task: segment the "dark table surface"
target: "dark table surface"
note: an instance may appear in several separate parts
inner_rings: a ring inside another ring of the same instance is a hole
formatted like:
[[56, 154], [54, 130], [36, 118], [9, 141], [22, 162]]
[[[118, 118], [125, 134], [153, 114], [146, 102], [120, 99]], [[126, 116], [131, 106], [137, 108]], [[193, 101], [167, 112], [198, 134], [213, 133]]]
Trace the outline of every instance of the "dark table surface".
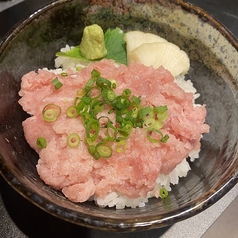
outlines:
[[[0, 175], [0, 237], [5, 238], [20, 238], [31, 237], [36, 238], [47, 237], [56, 238], [67, 237], [71, 238], [78, 237], [93, 237], [97, 238], [102, 237], [106, 238], [111, 237], [115, 238], [120, 237], [127, 238], [152, 237], [160, 237], [167, 233], [173, 227], [168, 227], [155, 230], [137, 233], [115, 234], [108, 232], [101, 232], [71, 224], [54, 217], [50, 215], [33, 205], [20, 195], [13, 190], [4, 180]], [[238, 38], [238, 4], [237, 0], [188, 0], [188, 2], [192, 3], [204, 9], [216, 18], [222, 23]], [[42, 6], [50, 2], [50, 0], [25, 0], [3, 11], [0, 10], [0, 39], [17, 23], [28, 16]]]

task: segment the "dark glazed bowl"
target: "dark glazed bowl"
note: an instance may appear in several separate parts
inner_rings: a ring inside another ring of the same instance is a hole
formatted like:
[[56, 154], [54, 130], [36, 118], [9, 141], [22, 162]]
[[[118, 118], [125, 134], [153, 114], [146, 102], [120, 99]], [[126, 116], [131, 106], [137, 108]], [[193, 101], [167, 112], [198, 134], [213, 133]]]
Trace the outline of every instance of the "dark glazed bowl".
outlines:
[[[147, 1], [125, 0], [116, 1], [110, 0], [105, 1], [101, 0], [88, 1], [82, 0], [66, 0], [52, 3], [36, 12], [9, 34], [1, 44], [0, 54], [0, 173], [10, 185], [26, 198], [39, 207], [53, 215], [70, 222], [89, 227], [119, 231], [145, 230], [169, 225], [197, 214], [213, 204], [230, 190], [238, 181], [238, 74], [238, 42], [227, 29], [201, 9], [180, 0], [151, 0]], [[192, 169], [186, 178], [181, 179], [179, 185], [173, 187], [168, 204], [156, 199], [150, 199], [149, 203], [143, 208], [119, 210], [98, 207], [92, 202], [86, 202], [82, 204], [75, 204], [67, 200], [61, 193], [54, 190], [44, 184], [37, 175], [36, 166], [38, 156], [28, 145], [24, 137], [21, 123], [27, 116], [18, 104], [21, 76], [29, 71], [45, 67], [52, 68], [54, 64], [54, 53], [67, 44], [73, 45], [79, 44], [84, 26], [93, 23], [97, 23], [105, 29], [112, 27], [119, 27], [125, 31], [132, 30], [139, 30], [156, 33], [178, 45], [187, 52], [191, 60], [191, 69], [186, 77], [191, 79], [201, 96], [197, 102], [207, 104], [207, 123], [211, 126], [211, 131], [203, 137], [200, 158], [191, 165]]]

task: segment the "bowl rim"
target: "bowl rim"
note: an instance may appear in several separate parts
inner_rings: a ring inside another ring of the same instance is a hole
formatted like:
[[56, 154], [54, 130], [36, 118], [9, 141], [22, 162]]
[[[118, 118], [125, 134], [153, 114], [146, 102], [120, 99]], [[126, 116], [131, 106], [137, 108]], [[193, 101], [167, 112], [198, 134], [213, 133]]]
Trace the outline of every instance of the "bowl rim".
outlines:
[[[84, 226], [90, 228], [95, 228], [99, 229], [124, 232], [133, 231], [146, 230], [168, 226], [197, 214], [203, 211], [215, 203], [235, 186], [238, 182], [238, 167], [234, 174], [230, 176], [230, 178], [212, 194], [208, 194], [199, 202], [196, 200], [188, 205], [184, 206], [181, 212], [175, 214], [175, 212], [168, 213], [169, 216], [165, 218], [155, 217], [152, 219], [145, 220], [144, 218], [135, 220], [131, 220], [124, 223], [124, 220], [114, 219], [107, 219], [106, 223], [100, 216], [92, 215], [79, 214], [71, 210], [52, 203], [50, 200], [37, 193], [38, 198], [31, 196], [33, 190], [21, 181], [21, 180], [17, 175], [5, 162], [3, 157], [0, 153], [0, 174], [12, 188], [32, 203], [38, 207], [54, 216], [75, 224]], [[196, 15], [205, 22], [207, 22], [219, 31], [238, 52], [238, 41], [231, 31], [218, 20], [201, 8], [195, 5], [182, 0], [172, 0], [170, 1], [179, 6], [185, 11]], [[33, 13], [28, 17], [17, 24], [1, 39], [0, 46], [0, 55], [2, 54], [8, 45], [17, 35], [22, 30], [35, 19], [43, 13], [63, 4], [72, 2], [75, 0], [64, 0], [60, 1], [55, 1], [47, 4]], [[50, 209], [48, 205], [52, 205], [53, 204], [55, 208], [54, 210]], [[39, 198], [44, 201], [44, 204], [39, 204]], [[65, 213], [58, 213], [63, 208]]]

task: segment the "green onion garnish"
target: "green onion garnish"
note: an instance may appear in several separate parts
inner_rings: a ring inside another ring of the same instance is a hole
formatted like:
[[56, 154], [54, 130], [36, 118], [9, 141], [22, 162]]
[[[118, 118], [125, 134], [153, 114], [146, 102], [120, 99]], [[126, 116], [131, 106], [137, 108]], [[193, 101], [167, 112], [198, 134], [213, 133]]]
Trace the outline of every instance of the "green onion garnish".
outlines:
[[122, 96], [129, 97], [131, 94], [131, 90], [130, 89], [126, 89], [124, 90], [123, 91]]
[[85, 95], [86, 94], [85, 90], [81, 89], [80, 88], [77, 92], [77, 97], [78, 95], [77, 99], [78, 98]]
[[80, 143], [80, 138], [78, 134], [76, 133], [72, 133], [68, 135], [67, 141], [67, 145], [72, 148], [74, 148], [78, 147], [78, 146]]
[[113, 89], [116, 89], [117, 85], [117, 82], [113, 79], [110, 80], [111, 84], [111, 88]]
[[108, 124], [107, 126], [106, 133], [106, 137], [107, 135], [106, 140], [112, 141], [115, 141], [117, 136], [118, 131], [116, 127], [114, 125], [110, 124]]
[[[170, 138], [166, 133], [165, 137], [160, 130], [163, 126], [163, 122], [167, 119], [168, 115], [167, 110], [167, 106], [143, 106], [141, 103], [141, 97], [133, 95], [131, 90], [127, 88], [123, 90], [121, 94], [118, 96], [114, 90], [117, 84], [115, 80], [111, 79], [111, 80], [101, 77], [100, 72], [96, 70], [93, 70], [89, 79], [83, 88], [77, 91], [77, 96], [75, 97], [73, 105], [67, 109], [66, 114], [68, 118], [80, 117], [85, 127], [85, 131], [86, 137], [84, 141], [88, 148], [88, 152], [92, 155], [94, 159], [107, 158], [111, 157], [113, 152], [112, 147], [119, 153], [120, 153], [126, 150], [126, 141], [130, 136], [133, 128], [144, 128], [147, 132], [147, 137], [150, 142], [155, 143], [164, 143]], [[113, 123], [107, 116], [100, 116], [100, 113], [105, 111], [107, 109], [108, 116], [114, 112], [115, 120]], [[81, 139], [73, 133], [74, 137], [67, 142], [74, 144]]]
[[61, 76], [65, 77], [69, 75], [65, 72], [63, 72], [62, 71]]
[[57, 76], [56, 78], [54, 78], [51, 82], [54, 86], [56, 90], [60, 89], [63, 85], [59, 80]]
[[116, 93], [111, 89], [102, 89], [102, 97], [104, 101], [106, 104], [110, 104], [114, 99], [115, 101], [116, 95]]
[[150, 142], [155, 143], [160, 143], [158, 142], [166, 143], [169, 138], [170, 137], [166, 134], [167, 135], [163, 135], [163, 134], [160, 130], [156, 129], [150, 129], [152, 130], [148, 130], [147, 133], [147, 138]]
[[86, 134], [87, 138], [89, 138], [93, 141], [95, 141], [97, 139], [100, 129], [99, 121], [94, 119], [90, 120], [89, 120], [86, 125]]
[[140, 97], [132, 96], [132, 100], [131, 98], [132, 102], [132, 103], [134, 107], [140, 104], [141, 102], [141, 97], [139, 96]]
[[152, 110], [150, 106], [146, 106], [148, 107], [142, 108], [138, 111], [138, 117], [142, 119], [149, 117], [151, 114]]
[[104, 111], [104, 104], [103, 102], [99, 100], [95, 100], [91, 105], [89, 112], [94, 115], [96, 115], [100, 112]]
[[46, 148], [47, 147], [47, 143], [45, 138], [41, 137], [39, 138], [37, 138], [36, 143], [36, 144], [39, 149]]
[[126, 142], [124, 141], [119, 141], [118, 143], [117, 141], [116, 147], [116, 151], [119, 153], [121, 153], [125, 151], [126, 149]]
[[117, 140], [118, 142], [123, 140], [127, 140], [130, 136], [130, 131], [125, 129], [125, 128], [121, 129], [118, 129], [118, 134], [121, 135], [117, 137]]
[[165, 143], [166, 143], [169, 138], [169, 135], [165, 134], [167, 135], [165, 135], [161, 138], [160, 142]]
[[61, 108], [58, 106], [54, 104], [47, 104], [43, 109], [42, 111], [43, 119], [48, 122], [53, 122], [58, 118], [61, 113]]
[[96, 80], [96, 85], [99, 87], [103, 89], [104, 88], [111, 88], [111, 82], [107, 79], [99, 76]]
[[96, 99], [100, 98], [101, 94], [101, 91], [99, 87], [95, 86], [96, 87], [91, 87], [88, 93], [88, 94], [92, 99]]
[[156, 120], [154, 118], [151, 118], [147, 119], [145, 122], [144, 120], [143, 127], [147, 129], [151, 129], [154, 128], [155, 124], [156, 124]]
[[72, 118], [79, 116], [78, 115], [77, 109], [73, 106], [71, 106], [67, 108], [66, 113], [67, 117]]
[[160, 191], [160, 196], [162, 199], [166, 199], [164, 198], [168, 197], [168, 192], [165, 188], [161, 188]]
[[89, 145], [88, 148], [89, 153], [92, 155], [96, 154], [95, 153], [95, 146], [93, 145]]
[[167, 118], [168, 116], [167, 106], [162, 106], [158, 107], [154, 107], [154, 112], [156, 116], [156, 117], [160, 122], [164, 122]]
[[96, 145], [95, 149], [96, 155], [97, 153], [100, 157], [107, 158], [111, 157], [112, 153], [112, 149], [111, 146], [105, 143], [100, 143]]

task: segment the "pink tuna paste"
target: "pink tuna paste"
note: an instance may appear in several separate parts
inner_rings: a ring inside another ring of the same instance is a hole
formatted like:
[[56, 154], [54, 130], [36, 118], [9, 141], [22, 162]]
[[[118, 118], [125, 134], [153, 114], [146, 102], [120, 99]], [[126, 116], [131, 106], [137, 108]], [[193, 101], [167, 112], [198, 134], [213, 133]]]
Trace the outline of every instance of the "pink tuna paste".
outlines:
[[[41, 178], [45, 183], [62, 192], [69, 199], [74, 202], [84, 202], [94, 195], [102, 198], [112, 192], [124, 195], [129, 198], [146, 197], [148, 192], [154, 189], [157, 177], [161, 174], [167, 175], [193, 150], [199, 150], [201, 135], [209, 131], [209, 126], [205, 123], [206, 111], [205, 106], [194, 106], [193, 93], [186, 93], [175, 83], [172, 75], [162, 67], [156, 69], [137, 64], [127, 66], [123, 65], [117, 66], [113, 60], [102, 60], [76, 72], [68, 70], [68, 76], [64, 77], [43, 69], [36, 72], [32, 71], [23, 76], [19, 94], [22, 98], [18, 101], [24, 110], [32, 116], [26, 119], [23, 123], [25, 137], [31, 147], [39, 153], [39, 160], [37, 166], [37, 170]], [[78, 89], [82, 88], [91, 76], [92, 69], [98, 70], [104, 78], [116, 80], [118, 85], [115, 91], [119, 94], [126, 88], [130, 88], [135, 96], [141, 96], [143, 105], [150, 105], [159, 106], [168, 105], [168, 116], [161, 131], [169, 136], [167, 143], [152, 143], [147, 139], [145, 130], [140, 128], [133, 129], [131, 136], [127, 141], [126, 150], [122, 153], [114, 152], [110, 158], [96, 160], [90, 155], [84, 142], [85, 130], [80, 118], [68, 118], [65, 113], [67, 108], [72, 105]], [[50, 102], [61, 107], [61, 115], [53, 123], [45, 122], [42, 116], [42, 109]], [[68, 148], [67, 143], [67, 136], [73, 132], [78, 133], [81, 139], [80, 145], [76, 148]], [[36, 140], [40, 137], [46, 138], [47, 147], [43, 149], [36, 148]], [[57, 91], [50, 82], [57, 76], [64, 86]]]

